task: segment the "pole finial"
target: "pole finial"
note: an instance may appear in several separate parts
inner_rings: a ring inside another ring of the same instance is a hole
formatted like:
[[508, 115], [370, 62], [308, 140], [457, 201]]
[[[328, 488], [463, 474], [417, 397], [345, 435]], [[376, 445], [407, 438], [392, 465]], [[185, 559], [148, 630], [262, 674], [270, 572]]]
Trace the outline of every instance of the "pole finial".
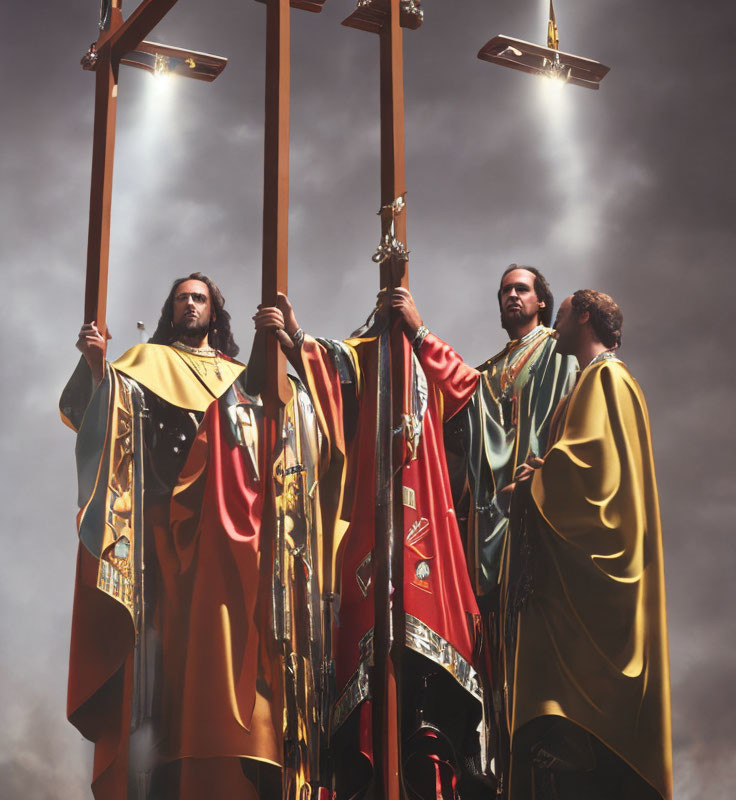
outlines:
[[553, 4], [553, 0], [550, 0], [550, 5], [548, 25], [547, 44], [548, 47], [555, 50], [559, 50], [559, 40], [558, 29]]

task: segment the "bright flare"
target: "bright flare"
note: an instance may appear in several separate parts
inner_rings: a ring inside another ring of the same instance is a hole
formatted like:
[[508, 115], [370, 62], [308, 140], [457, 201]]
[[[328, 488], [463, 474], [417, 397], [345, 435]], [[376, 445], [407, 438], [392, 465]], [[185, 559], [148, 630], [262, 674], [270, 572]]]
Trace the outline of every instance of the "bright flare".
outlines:
[[158, 78], [166, 77], [170, 77], [170, 65], [168, 57], [157, 53], [155, 56], [154, 67], [154, 76]]

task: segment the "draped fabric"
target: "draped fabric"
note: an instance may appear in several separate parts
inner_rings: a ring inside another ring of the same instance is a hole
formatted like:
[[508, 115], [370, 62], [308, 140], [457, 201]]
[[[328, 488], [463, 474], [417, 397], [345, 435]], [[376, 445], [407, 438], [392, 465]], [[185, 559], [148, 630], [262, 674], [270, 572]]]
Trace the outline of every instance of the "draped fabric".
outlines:
[[[476, 390], [446, 427], [446, 439], [453, 481], [453, 493], [466, 549], [468, 570], [483, 613], [484, 636], [488, 644], [485, 651], [485, 674], [492, 690], [493, 707], [491, 736], [496, 775], [505, 783], [510, 743], [507, 676], [510, 668], [501, 619], [508, 589], [506, 579], [510, 554], [508, 497], [502, 492], [513, 480], [516, 469], [530, 456], [544, 454], [551, 419], [556, 405], [573, 384], [577, 363], [575, 359], [556, 354], [554, 332], [541, 325], [519, 339], [511, 340], [501, 352], [480, 366]], [[430, 358], [434, 344], [432, 339], [421, 347], [419, 356], [423, 364]], [[456, 360], [460, 357], [450, 351], [447, 356]]]
[[[80, 510], [78, 517], [79, 541], [71, 636], [67, 715], [85, 737], [95, 742], [92, 790], [96, 798], [107, 800], [127, 800], [129, 739], [134, 717], [144, 713], [145, 697], [135, 692], [135, 631], [145, 624], [143, 613], [142, 549], [144, 545], [142, 479], [143, 466], [141, 424], [142, 392], [111, 367], [83, 413], [70, 408], [70, 416], [81, 421], [76, 446]], [[83, 371], [78, 368], [73, 379], [91, 385]]]
[[171, 347], [141, 344], [107, 367], [104, 381], [95, 389], [87, 363], [82, 358], [59, 400], [62, 420], [78, 432], [76, 451], [79, 492], [79, 541], [72, 625], [67, 711], [70, 720], [95, 746], [92, 788], [96, 800], [129, 800], [129, 792], [147, 792], [132, 784], [147, 784], [151, 763], [132, 760], [131, 736], [143, 738], [146, 752], [155, 746], [158, 687], [162, 676], [157, 671], [161, 606], [158, 602], [158, 548], [161, 531], [167, 531], [170, 491], [189, 448], [202, 412], [213, 398], [224, 392], [244, 367], [231, 359], [219, 358], [220, 377], [210, 369], [211, 385], [202, 380], [193, 360], [188, 366]]
[[[504, 555], [507, 547], [508, 509], [501, 499], [501, 491], [512, 482], [516, 469], [531, 455], [541, 456], [546, 449], [550, 421], [558, 403], [573, 387], [577, 366], [574, 357], [556, 355], [554, 331], [539, 325], [522, 338], [510, 341], [504, 349], [481, 366], [477, 389], [453, 425], [457, 446], [461, 451], [469, 498], [467, 544], [468, 564], [477, 594], [482, 595], [496, 590], [502, 579]], [[423, 347], [421, 357], [424, 363]]]
[[[128, 743], [133, 692], [133, 661], [131, 657], [135, 635], [130, 615], [122, 606], [97, 589], [99, 563], [81, 543], [78, 548], [70, 653], [70, 666], [67, 699], [67, 716], [84, 737], [95, 743], [92, 786], [94, 797], [100, 800], [128, 800], [127, 787]], [[104, 647], [100, 646], [101, 631], [105, 631]]]
[[531, 485], [532, 510], [528, 518], [530, 593], [519, 614], [513, 700], [513, 731], [541, 715], [556, 715], [567, 718], [594, 735], [642, 776], [666, 800], [672, 797], [670, 693], [661, 530], [648, 415], [642, 392], [622, 362], [612, 358], [586, 367], [556, 423], [557, 435]]
[[[261, 570], [260, 541], [263, 495], [257, 479], [228, 429], [227, 408], [215, 402], [208, 409], [172, 497], [170, 529], [159, 536], [159, 559], [163, 579], [162, 612], [164, 695], [163, 759], [173, 761], [180, 759], [211, 760], [209, 797], [225, 798], [216, 759], [246, 757], [281, 765], [281, 687], [278, 660], [269, 619], [270, 565]], [[243, 788], [249, 784], [238, 764], [234, 774]]]
[[[449, 487], [442, 434], [442, 420], [463, 404], [474, 389], [478, 374], [459, 360], [450, 365], [443, 359], [439, 339], [436, 362], [424, 373], [402, 335], [406, 372], [403, 390], [405, 463], [402, 468], [404, 543], [404, 607], [407, 617], [407, 646], [439, 664], [480, 701], [480, 689], [474, 667], [478, 610], [467, 572]], [[370, 689], [358, 679], [370, 660], [374, 609], [371, 553], [374, 548], [378, 338], [356, 338], [341, 342], [317, 340], [306, 336], [301, 351], [302, 366], [328, 446], [331, 469], [338, 472], [332, 496], [337, 502], [331, 547], [335, 590], [339, 595], [339, 608], [333, 632], [338, 700], [333, 711], [333, 730], [339, 727], [351, 712], [369, 696]], [[422, 426], [417, 450], [412, 453], [417, 441], [417, 425]], [[448, 656], [442, 664], [441, 652]]]
[[[169, 529], [159, 537], [159, 558], [164, 590], [161, 594], [164, 686], [162, 756], [182, 777], [179, 799], [198, 797], [189, 778], [199, 781], [207, 774], [207, 796], [215, 800], [254, 796], [272, 800], [273, 786], [261, 789], [249, 778], [263, 774], [253, 767], [265, 764], [284, 771], [289, 796], [301, 796], [319, 781], [319, 736], [316, 689], [322, 664], [319, 577], [319, 439], [311, 402], [301, 386], [292, 381], [292, 397], [281, 412], [274, 463], [261, 475], [265, 421], [260, 399], [248, 396], [238, 382], [208, 409], [172, 496]], [[273, 480], [277, 526], [264, 526], [264, 490]]]
[[220, 397], [244, 371], [244, 365], [220, 353], [216, 358], [182, 351], [172, 346], [146, 343], [134, 346], [113, 363], [114, 367], [154, 393], [163, 400], [178, 407], [204, 412], [214, 400]]

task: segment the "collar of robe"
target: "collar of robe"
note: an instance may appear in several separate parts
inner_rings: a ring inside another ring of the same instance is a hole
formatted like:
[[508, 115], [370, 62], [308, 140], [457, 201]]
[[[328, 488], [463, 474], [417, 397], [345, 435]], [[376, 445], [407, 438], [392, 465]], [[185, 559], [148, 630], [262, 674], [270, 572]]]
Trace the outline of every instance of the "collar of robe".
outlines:
[[175, 406], [194, 411], [205, 411], [211, 403], [225, 392], [245, 369], [243, 364], [223, 356], [217, 358], [219, 377], [214, 369], [197, 369], [197, 360], [203, 365], [212, 365], [213, 355], [203, 355], [177, 350], [172, 346], [146, 343], [136, 345], [112, 363], [113, 367]]

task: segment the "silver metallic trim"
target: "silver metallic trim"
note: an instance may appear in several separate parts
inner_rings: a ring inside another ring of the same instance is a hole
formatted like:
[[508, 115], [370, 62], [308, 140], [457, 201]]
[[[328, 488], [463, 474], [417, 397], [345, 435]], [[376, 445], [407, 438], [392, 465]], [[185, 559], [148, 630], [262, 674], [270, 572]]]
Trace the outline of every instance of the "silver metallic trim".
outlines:
[[330, 721], [330, 738], [360, 704], [371, 696], [370, 688], [369, 669], [374, 664], [373, 637], [373, 629], [370, 629], [359, 642], [360, 654], [360, 662], [358, 668], [351, 677], [333, 706]]
[[[449, 643], [420, 620], [412, 615], [405, 614], [406, 647], [423, 656], [442, 667], [470, 694], [479, 702], [483, 704], [483, 692], [478, 674], [471, 664]], [[361, 656], [359, 666], [348, 681], [333, 707], [330, 723], [330, 738], [360, 704], [371, 697], [369, 669], [374, 664], [373, 635], [373, 628], [363, 636], [359, 644]]]
[[598, 363], [608, 360], [617, 361], [621, 361], [613, 350], [607, 350], [600, 353], [596, 356], [587, 364], [586, 369]]
[[442, 667], [450, 673], [460, 685], [482, 704], [483, 696], [480, 681], [477, 673], [470, 663], [450, 644], [420, 620], [412, 615], [406, 613], [406, 646]]
[[359, 565], [355, 572], [356, 581], [364, 598], [368, 597], [368, 592], [372, 581], [372, 573], [371, 569], [372, 559], [372, 552], [369, 552]]
[[416, 495], [415, 490], [411, 488], [406, 486], [402, 486], [402, 497], [403, 505], [416, 511]]
[[411, 344], [413, 348], [415, 353], [418, 353], [426, 337], [429, 333], [428, 328], [422, 324], [417, 330], [414, 336], [411, 341]]

